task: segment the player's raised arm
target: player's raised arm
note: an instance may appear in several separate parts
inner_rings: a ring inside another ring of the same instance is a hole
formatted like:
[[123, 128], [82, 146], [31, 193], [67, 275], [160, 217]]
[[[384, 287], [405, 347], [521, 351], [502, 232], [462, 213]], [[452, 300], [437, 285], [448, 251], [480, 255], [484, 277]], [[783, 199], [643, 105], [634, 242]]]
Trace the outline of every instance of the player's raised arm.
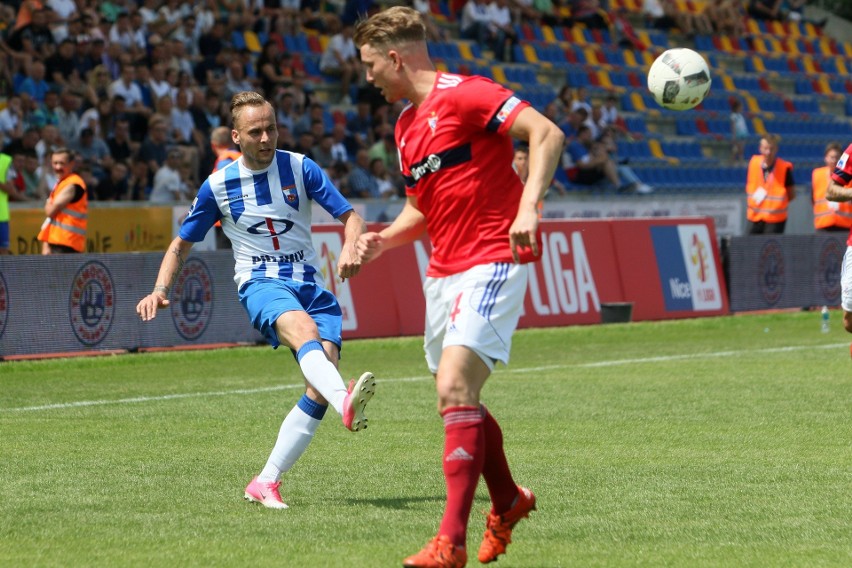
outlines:
[[527, 141], [529, 148], [528, 173], [520, 201], [518, 213], [510, 228], [509, 241], [515, 262], [519, 262], [518, 247], [530, 247], [536, 257], [540, 255], [536, 235], [539, 221], [538, 206], [551, 182], [563, 151], [564, 135], [559, 127], [532, 107], [527, 107], [520, 112], [510, 128], [509, 132], [512, 137]]
[[144, 322], [155, 318], [158, 309], [169, 306], [169, 293], [173, 282], [182, 269], [189, 251], [194, 244], [177, 236], [169, 246], [161, 264], [158, 276], [152, 292], [140, 300], [136, 308], [137, 313]]

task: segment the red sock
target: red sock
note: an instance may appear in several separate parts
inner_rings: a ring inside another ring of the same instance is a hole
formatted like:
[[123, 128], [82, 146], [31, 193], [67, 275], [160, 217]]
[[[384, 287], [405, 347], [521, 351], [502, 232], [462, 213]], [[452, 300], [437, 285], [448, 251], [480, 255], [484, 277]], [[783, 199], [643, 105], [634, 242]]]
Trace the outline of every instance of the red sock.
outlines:
[[448, 536], [456, 546], [465, 546], [467, 525], [477, 485], [482, 469], [485, 451], [485, 440], [481, 410], [476, 407], [463, 406], [448, 408], [442, 413], [445, 427], [445, 444], [443, 458], [443, 469], [447, 490], [447, 497], [444, 515], [438, 533]]
[[485, 456], [483, 465], [482, 474], [487, 485], [492, 503], [492, 513], [502, 513], [509, 510], [518, 494], [518, 490], [508, 465], [503, 446], [503, 437], [501, 429], [495, 418], [489, 413], [486, 407], [482, 404], [483, 422], [483, 427], [485, 435]]

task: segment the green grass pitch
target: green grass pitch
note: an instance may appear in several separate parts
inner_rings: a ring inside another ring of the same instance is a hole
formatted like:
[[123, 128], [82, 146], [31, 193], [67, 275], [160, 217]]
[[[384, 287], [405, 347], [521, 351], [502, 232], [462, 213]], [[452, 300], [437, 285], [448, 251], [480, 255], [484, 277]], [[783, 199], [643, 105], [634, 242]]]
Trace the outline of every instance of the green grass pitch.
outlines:
[[[302, 393], [300, 374], [289, 352], [262, 347], [10, 363], [0, 365], [0, 566], [197, 567], [396, 567], [435, 534], [443, 508], [442, 425], [436, 413], [434, 389], [422, 358], [420, 337], [346, 342], [341, 367], [346, 378], [371, 369], [378, 379], [377, 393], [368, 408], [369, 429], [348, 433], [331, 410], [308, 451], [283, 479], [282, 494], [290, 509], [276, 512], [242, 500], [243, 488], [265, 463], [282, 418]], [[791, 567], [852, 566], [852, 363], [847, 336], [834, 313], [831, 333], [821, 334], [817, 312], [788, 313], [520, 331], [516, 334], [510, 367], [499, 367], [486, 386], [483, 399], [501, 423], [516, 480], [536, 491], [540, 509], [519, 525], [500, 568], [579, 566]], [[474, 565], [489, 503], [481, 482], [469, 526], [470, 567]]]

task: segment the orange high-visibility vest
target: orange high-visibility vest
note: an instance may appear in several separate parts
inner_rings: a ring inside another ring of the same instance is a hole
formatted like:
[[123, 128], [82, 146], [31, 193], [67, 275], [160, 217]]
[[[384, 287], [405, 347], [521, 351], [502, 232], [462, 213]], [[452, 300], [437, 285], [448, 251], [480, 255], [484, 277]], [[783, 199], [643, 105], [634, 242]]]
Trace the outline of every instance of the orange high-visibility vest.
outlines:
[[222, 156], [217, 157], [212, 171], [215, 172], [223, 168], [233, 162], [237, 161], [241, 156], [241, 152], [234, 150], [226, 150]]
[[[788, 173], [793, 166], [790, 162], [777, 158], [771, 173], [764, 179], [762, 164], [763, 160], [763, 155], [754, 155], [749, 162], [746, 190], [747, 196], [747, 219], [752, 222], [763, 221], [769, 223], [777, 223], [785, 221], [787, 217], [789, 199], [785, 182]], [[761, 200], [759, 193], [764, 193]], [[763, 192], [758, 192], [761, 187]]]
[[67, 204], [55, 217], [46, 221], [38, 235], [38, 240], [47, 243], [67, 246], [79, 252], [84, 252], [86, 245], [87, 213], [87, 197], [86, 184], [78, 174], [71, 174], [58, 182], [51, 193], [48, 201], [52, 203], [55, 197], [65, 188], [71, 185], [76, 185], [82, 187], [83, 195], [78, 201]]
[[826, 197], [826, 191], [832, 170], [825, 166], [812, 170], [812, 194], [814, 218], [814, 225], [816, 229], [822, 229], [833, 227], [852, 228], [852, 202], [829, 202]]

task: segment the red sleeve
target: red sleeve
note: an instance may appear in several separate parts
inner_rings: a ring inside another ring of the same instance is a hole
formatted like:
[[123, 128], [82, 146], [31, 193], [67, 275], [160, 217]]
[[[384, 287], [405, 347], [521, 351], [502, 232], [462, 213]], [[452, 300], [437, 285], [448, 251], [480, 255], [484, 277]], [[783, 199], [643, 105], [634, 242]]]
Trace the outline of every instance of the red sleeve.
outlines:
[[841, 156], [837, 163], [836, 168], [831, 176], [832, 180], [844, 186], [848, 184], [852, 179], [852, 160], [849, 159], [852, 157], [852, 144], [850, 144]]
[[483, 129], [504, 134], [511, 126], [519, 112], [530, 104], [516, 96], [514, 92], [485, 77], [475, 76], [468, 78], [459, 85], [459, 96], [455, 100], [459, 114]]

